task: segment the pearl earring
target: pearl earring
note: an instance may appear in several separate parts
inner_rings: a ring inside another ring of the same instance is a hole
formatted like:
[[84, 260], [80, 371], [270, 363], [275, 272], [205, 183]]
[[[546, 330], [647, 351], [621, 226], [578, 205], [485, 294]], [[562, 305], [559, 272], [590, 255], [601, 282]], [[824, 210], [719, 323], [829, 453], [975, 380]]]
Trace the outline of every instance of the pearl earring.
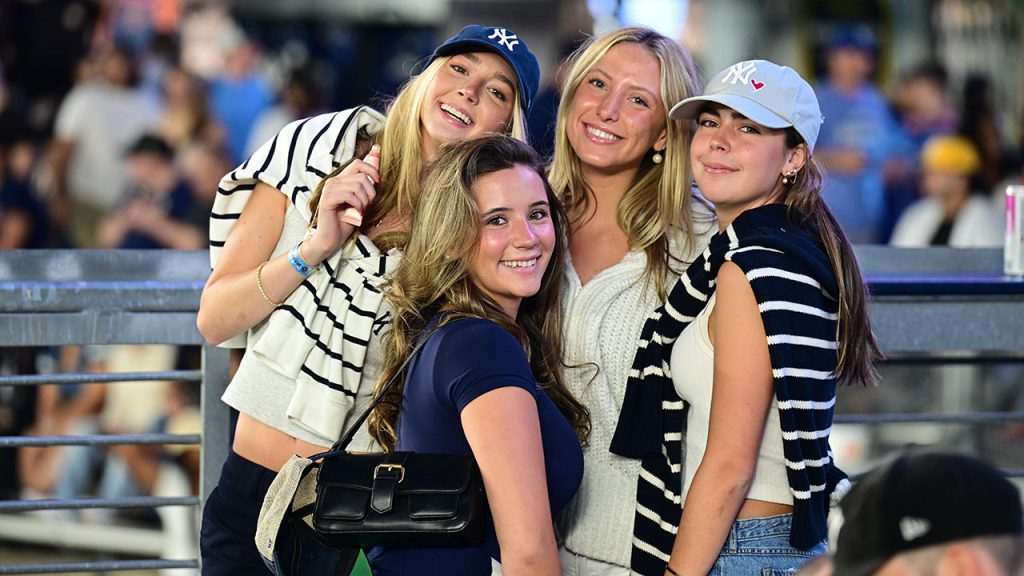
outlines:
[[655, 152], [652, 157], [652, 161], [656, 164], [660, 164], [663, 160], [663, 156], [660, 151], [655, 151]]
[[782, 183], [787, 185], [792, 184], [796, 182], [796, 171], [791, 171], [791, 172], [783, 174], [782, 179]]

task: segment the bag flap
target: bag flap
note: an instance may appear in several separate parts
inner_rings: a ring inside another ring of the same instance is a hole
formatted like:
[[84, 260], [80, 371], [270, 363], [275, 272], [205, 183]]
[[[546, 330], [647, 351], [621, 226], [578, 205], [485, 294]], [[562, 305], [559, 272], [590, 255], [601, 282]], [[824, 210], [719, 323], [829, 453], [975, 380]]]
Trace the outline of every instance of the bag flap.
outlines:
[[379, 465], [401, 466], [402, 478], [398, 485], [397, 494], [434, 493], [462, 493], [468, 488], [476, 468], [476, 463], [472, 456], [450, 454], [399, 452], [390, 454], [380, 453], [352, 454], [342, 453], [323, 458], [318, 477], [318, 492], [333, 488], [338, 488], [370, 492], [373, 485], [374, 473]]

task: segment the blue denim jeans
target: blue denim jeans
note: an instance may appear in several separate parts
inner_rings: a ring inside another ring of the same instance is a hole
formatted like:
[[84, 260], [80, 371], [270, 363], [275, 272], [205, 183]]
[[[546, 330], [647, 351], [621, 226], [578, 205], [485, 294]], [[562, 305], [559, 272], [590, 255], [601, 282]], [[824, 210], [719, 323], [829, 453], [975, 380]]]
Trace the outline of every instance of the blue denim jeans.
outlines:
[[827, 547], [824, 541], [808, 550], [796, 549], [790, 545], [789, 540], [792, 514], [737, 520], [733, 524], [721, 553], [708, 576], [763, 576], [792, 575], [805, 562], [811, 558], [825, 552]]

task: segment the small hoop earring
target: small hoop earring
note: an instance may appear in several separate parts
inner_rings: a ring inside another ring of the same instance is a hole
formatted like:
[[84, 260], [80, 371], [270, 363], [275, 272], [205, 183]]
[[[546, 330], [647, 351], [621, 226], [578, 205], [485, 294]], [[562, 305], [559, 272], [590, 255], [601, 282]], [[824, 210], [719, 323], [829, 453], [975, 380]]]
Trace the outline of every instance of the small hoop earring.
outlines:
[[655, 151], [655, 152], [652, 157], [652, 161], [656, 164], [660, 164], [663, 160], [664, 159], [662, 154], [661, 151]]

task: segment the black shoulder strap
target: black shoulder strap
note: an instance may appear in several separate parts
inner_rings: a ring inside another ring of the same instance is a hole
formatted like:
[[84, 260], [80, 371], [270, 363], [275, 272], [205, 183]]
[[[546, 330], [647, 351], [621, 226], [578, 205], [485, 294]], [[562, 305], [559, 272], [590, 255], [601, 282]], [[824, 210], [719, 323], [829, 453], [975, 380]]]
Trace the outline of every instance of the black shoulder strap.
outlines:
[[[403, 362], [376, 396], [362, 413], [331, 447], [330, 452], [344, 450], [352, 440], [355, 434], [365, 421], [384, 395], [388, 392], [400, 376], [401, 377], [411, 361], [429, 339], [438, 329], [440, 325], [440, 319], [426, 336], [422, 337]], [[310, 457], [315, 460], [320, 455]]]

